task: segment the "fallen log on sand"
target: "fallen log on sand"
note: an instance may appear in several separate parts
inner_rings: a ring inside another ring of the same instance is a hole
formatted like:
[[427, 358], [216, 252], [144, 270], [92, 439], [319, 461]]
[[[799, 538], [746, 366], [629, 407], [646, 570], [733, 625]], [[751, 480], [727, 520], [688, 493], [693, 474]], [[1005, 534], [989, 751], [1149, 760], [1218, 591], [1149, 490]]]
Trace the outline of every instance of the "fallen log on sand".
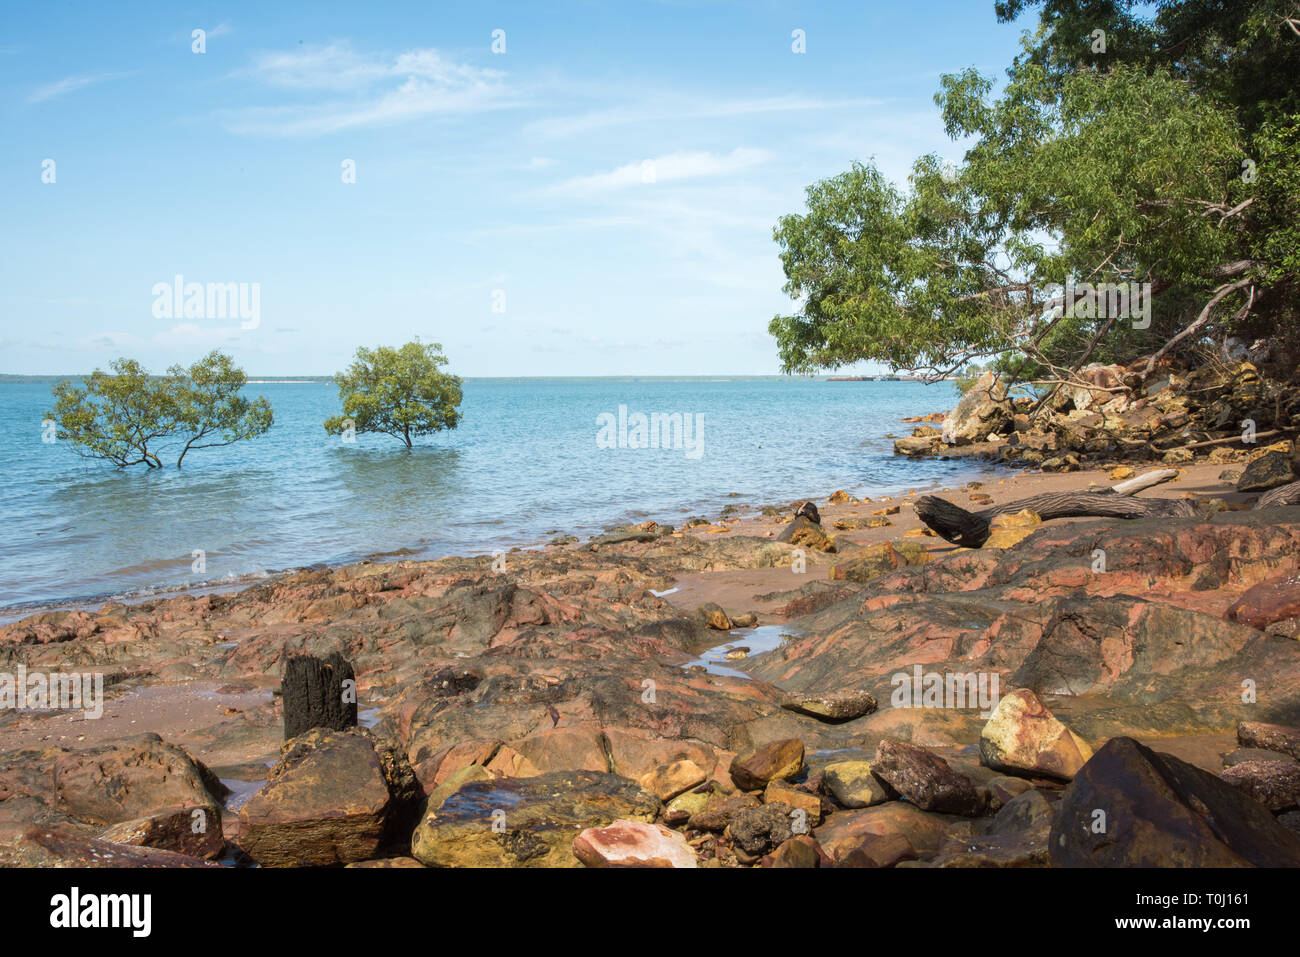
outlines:
[[[929, 495], [920, 497], [913, 506], [917, 516], [937, 534], [951, 543], [972, 548], [980, 548], [989, 537], [992, 520], [999, 515], [1012, 514], [1027, 509], [1039, 515], [1044, 521], [1069, 517], [1098, 517], [1131, 519], [1153, 517], [1189, 517], [1196, 514], [1194, 506], [1186, 499], [1137, 499], [1131, 497], [1134, 493], [1171, 479], [1177, 475], [1177, 470], [1166, 469], [1153, 471], [1107, 488], [1094, 491], [1049, 492], [972, 512], [944, 499]], [[1296, 498], [1300, 501], [1300, 482], [1297, 482]], [[1268, 493], [1282, 492], [1291, 486], [1285, 486]], [[1263, 497], [1255, 508], [1265, 507]]]

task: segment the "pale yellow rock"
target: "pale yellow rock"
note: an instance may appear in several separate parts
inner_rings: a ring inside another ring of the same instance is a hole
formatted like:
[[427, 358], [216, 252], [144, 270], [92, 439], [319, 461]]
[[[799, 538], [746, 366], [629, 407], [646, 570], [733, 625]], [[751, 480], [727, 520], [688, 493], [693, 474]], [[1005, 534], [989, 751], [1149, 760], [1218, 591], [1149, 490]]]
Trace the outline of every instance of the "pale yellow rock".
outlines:
[[1042, 517], [1027, 509], [1017, 513], [997, 515], [990, 524], [991, 532], [982, 548], [1008, 548], [1018, 543], [1031, 534], [1042, 524]]
[[990, 719], [981, 731], [980, 744], [981, 763], [994, 769], [1049, 776], [1069, 781], [1092, 756], [1093, 752], [1088, 743], [1055, 718], [1030, 689], [1018, 689], [1001, 698]]
[[995, 530], [999, 529], [1020, 528], [1031, 528], [1042, 524], [1042, 518], [1036, 513], [1028, 509], [1024, 509], [1017, 513], [997, 515], [990, 523], [990, 527]]
[[690, 759], [683, 759], [653, 769], [641, 777], [638, 783], [646, 789], [654, 793], [663, 801], [667, 801], [707, 781], [707, 773]]

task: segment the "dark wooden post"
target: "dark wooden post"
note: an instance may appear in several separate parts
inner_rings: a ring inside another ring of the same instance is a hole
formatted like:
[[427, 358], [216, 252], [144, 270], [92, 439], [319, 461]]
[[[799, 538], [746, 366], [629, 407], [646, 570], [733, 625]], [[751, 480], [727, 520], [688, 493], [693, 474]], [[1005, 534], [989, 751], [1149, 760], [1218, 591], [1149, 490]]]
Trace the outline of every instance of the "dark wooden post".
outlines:
[[282, 685], [285, 741], [316, 727], [342, 730], [357, 726], [356, 684], [353, 667], [336, 651], [323, 659], [308, 655], [294, 655], [287, 660]]

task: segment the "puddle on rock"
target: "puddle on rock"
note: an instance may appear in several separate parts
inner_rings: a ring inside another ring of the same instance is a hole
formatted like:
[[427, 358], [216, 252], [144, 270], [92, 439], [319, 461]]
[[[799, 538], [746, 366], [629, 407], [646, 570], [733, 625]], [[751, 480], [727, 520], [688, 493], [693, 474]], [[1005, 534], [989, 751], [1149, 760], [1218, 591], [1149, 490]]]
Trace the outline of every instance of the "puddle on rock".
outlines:
[[697, 658], [682, 666], [688, 669], [698, 665], [703, 667], [707, 673], [749, 679], [753, 676], [728, 665], [728, 653], [740, 648], [748, 649], [745, 659], [778, 649], [786, 637], [797, 637], [797, 633], [785, 626], [765, 625], [749, 629], [739, 629], [731, 631], [732, 640], [707, 649]]

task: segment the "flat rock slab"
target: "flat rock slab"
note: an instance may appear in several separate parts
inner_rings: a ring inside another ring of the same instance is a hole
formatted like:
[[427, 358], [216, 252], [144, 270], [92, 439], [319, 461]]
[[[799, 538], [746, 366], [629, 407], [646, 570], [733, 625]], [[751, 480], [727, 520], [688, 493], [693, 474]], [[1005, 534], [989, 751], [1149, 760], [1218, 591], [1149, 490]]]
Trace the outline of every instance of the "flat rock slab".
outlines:
[[412, 840], [412, 855], [427, 866], [516, 867], [576, 867], [582, 863], [573, 851], [573, 840], [586, 828], [605, 827], [619, 820], [653, 822], [661, 801], [634, 781], [614, 774], [592, 771], [559, 771], [528, 778], [506, 778], [468, 783], [446, 799], [440, 808], [428, 812], [417, 827]]
[[37, 828], [25, 832], [19, 840], [10, 845], [0, 845], [0, 867], [111, 868], [190, 868], [217, 867], [221, 865], [194, 857], [165, 850], [112, 843], [63, 830]]

